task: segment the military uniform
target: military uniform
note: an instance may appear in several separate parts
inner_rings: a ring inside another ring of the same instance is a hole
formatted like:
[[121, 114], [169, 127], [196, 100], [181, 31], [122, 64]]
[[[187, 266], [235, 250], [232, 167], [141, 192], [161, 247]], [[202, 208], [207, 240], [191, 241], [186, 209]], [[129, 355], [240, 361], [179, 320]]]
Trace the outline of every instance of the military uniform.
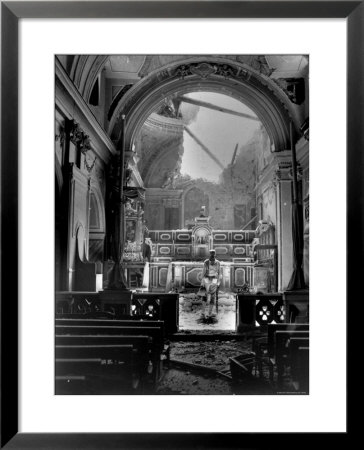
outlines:
[[[202, 284], [206, 290], [206, 304], [204, 310], [205, 315], [207, 307], [208, 309], [208, 316], [212, 316], [212, 309], [215, 302], [216, 304], [216, 297], [218, 288], [220, 283], [221, 273], [221, 266], [219, 261], [214, 258], [213, 261], [211, 258], [204, 261]], [[215, 253], [212, 250], [211, 253]]]

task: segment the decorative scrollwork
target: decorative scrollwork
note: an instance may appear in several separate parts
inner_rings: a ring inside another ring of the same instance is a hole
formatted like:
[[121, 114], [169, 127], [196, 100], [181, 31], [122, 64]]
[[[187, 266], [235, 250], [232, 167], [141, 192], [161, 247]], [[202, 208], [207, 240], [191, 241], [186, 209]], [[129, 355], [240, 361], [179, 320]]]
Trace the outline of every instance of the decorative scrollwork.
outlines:
[[71, 123], [70, 132], [70, 139], [73, 144], [80, 149], [80, 151], [84, 154], [91, 149], [91, 143], [88, 135], [85, 134], [79, 125], [79, 124], [74, 121]]
[[187, 76], [191, 75], [190, 66], [191, 65], [181, 65], [183, 66], [179, 66], [175, 71], [175, 74], [178, 78], [183, 79]]
[[208, 63], [203, 62], [203, 63], [191, 65], [190, 68], [191, 73], [205, 79], [206, 78], [210, 75], [215, 74], [216, 74], [217, 70], [217, 66], [216, 65], [212, 65]]
[[188, 76], [195, 75], [201, 78], [205, 79], [212, 75], [223, 76], [225, 79], [230, 78], [242, 78], [249, 79], [251, 75], [247, 70], [241, 68], [237, 68], [225, 63], [223, 64], [213, 64], [206, 62], [200, 63], [194, 63], [186, 65], [186, 64], [180, 66], [175, 69], [174, 75], [181, 79], [183, 79]]
[[236, 77], [237, 73], [237, 71], [235, 70], [230, 66], [226, 64], [222, 64], [224, 65], [219, 65], [215, 74], [223, 76], [225, 79], [231, 77]]
[[97, 157], [95, 157], [94, 160], [91, 165], [89, 165], [85, 157], [84, 163], [85, 167], [89, 174], [90, 173], [92, 172], [94, 168], [96, 163]]

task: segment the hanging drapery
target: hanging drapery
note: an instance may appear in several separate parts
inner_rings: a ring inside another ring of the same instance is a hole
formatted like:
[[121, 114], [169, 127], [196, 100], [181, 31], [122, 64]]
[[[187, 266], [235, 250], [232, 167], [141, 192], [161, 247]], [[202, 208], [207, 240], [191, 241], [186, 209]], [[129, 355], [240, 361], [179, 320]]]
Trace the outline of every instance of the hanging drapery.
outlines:
[[293, 272], [289, 283], [287, 289], [289, 291], [304, 289], [305, 287], [304, 275], [302, 266], [303, 262], [303, 225], [302, 208], [298, 202], [298, 192], [297, 169], [296, 152], [293, 134], [293, 124], [291, 121], [290, 126], [290, 134], [292, 158], [293, 189], [292, 191], [293, 195], [292, 206], [292, 229], [293, 251]]
[[116, 290], [127, 290], [127, 283], [120, 263], [123, 252], [124, 241], [123, 243], [123, 231], [122, 221], [123, 215], [122, 211], [123, 205], [124, 163], [125, 141], [125, 116], [122, 116], [122, 136], [118, 161], [117, 174], [113, 188], [113, 192], [115, 199], [113, 206], [113, 228], [111, 238], [112, 239], [111, 246], [111, 254], [114, 264], [110, 276], [108, 288]]
[[302, 266], [303, 262], [303, 227], [302, 214], [301, 207], [295, 202], [292, 206], [292, 225], [293, 247], [293, 272], [289, 283], [287, 289], [289, 291], [304, 289], [306, 287], [304, 277]]

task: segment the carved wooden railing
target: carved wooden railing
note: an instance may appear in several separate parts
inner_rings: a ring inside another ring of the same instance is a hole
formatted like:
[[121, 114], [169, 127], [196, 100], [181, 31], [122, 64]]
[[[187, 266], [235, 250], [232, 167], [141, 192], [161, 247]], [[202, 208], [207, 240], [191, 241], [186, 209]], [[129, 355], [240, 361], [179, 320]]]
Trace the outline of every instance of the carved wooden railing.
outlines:
[[243, 331], [248, 328], [266, 328], [269, 323], [284, 323], [287, 321], [286, 310], [283, 300], [283, 295], [278, 293], [272, 294], [237, 294], [237, 323], [238, 331]]

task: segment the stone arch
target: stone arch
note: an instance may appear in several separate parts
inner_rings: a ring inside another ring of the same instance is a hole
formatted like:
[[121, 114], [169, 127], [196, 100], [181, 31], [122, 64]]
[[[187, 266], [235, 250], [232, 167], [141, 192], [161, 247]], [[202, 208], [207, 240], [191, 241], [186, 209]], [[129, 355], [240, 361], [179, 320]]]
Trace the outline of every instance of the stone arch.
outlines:
[[[182, 222], [183, 226], [184, 226], [187, 219], [192, 220], [194, 219], [193, 214], [193, 212], [189, 213], [187, 207], [187, 214], [186, 211], [186, 201], [189, 201], [189, 196], [191, 195], [192, 191], [198, 191], [202, 193], [204, 197], [208, 200], [204, 206], [208, 206], [206, 212], [208, 216], [209, 214], [210, 199], [207, 193], [204, 193], [202, 189], [201, 189], [197, 186], [193, 184], [193, 185], [189, 186], [183, 193], [182, 198]], [[199, 215], [199, 209], [204, 205], [199, 205], [197, 204], [195, 209], [194, 210], [196, 213], [195, 217]], [[197, 200], [198, 202], [198, 197]], [[186, 216], [188, 215], [189, 217]]]
[[171, 96], [176, 93], [183, 94], [204, 90], [232, 96], [241, 101], [253, 110], [267, 131], [275, 151], [280, 151], [289, 148], [289, 121], [293, 120], [297, 130], [299, 124], [295, 120], [295, 116], [288, 102], [272, 81], [245, 65], [226, 58], [212, 57], [193, 57], [161, 68], [151, 73], [131, 88], [124, 96], [116, 108], [109, 124], [109, 133], [114, 141], [118, 141], [121, 133], [120, 122], [119, 118], [125, 113], [127, 120], [127, 126], [125, 140], [126, 149], [131, 148], [134, 141], [141, 127], [147, 118], [163, 101], [165, 97]]
[[84, 99], [88, 102], [93, 87], [97, 77], [107, 61], [109, 57], [108, 55], [79, 55], [74, 58], [71, 69], [70, 76], [74, 83], [76, 85]]

